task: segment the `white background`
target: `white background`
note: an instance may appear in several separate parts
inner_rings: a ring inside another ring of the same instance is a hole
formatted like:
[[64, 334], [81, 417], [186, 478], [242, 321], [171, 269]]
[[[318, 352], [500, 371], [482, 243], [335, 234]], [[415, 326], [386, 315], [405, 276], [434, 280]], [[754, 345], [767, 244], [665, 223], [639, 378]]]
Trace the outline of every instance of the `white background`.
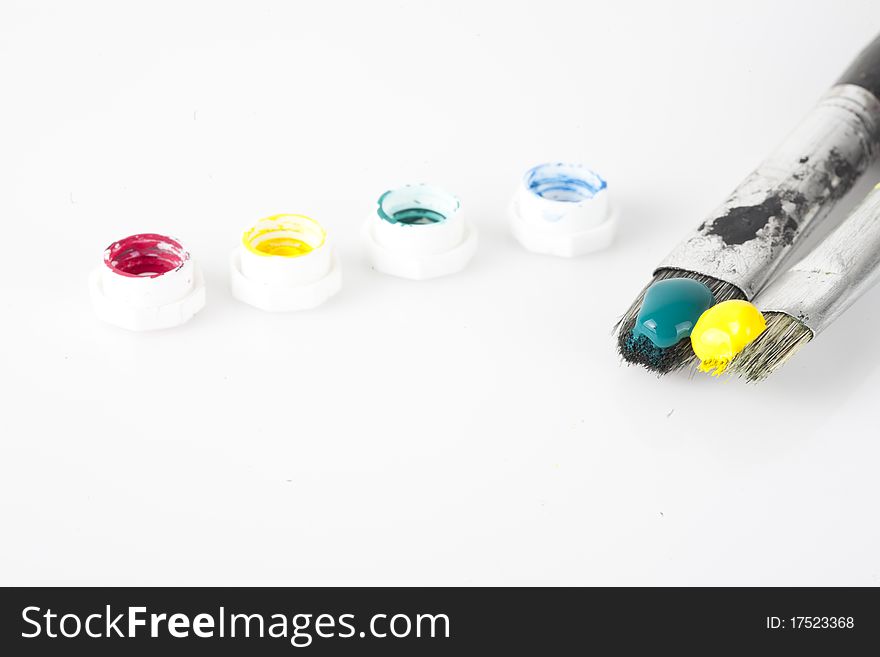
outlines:
[[[0, 286], [0, 584], [240, 585], [428, 584], [880, 584], [878, 395], [880, 290], [874, 290], [775, 378], [761, 386], [683, 376], [658, 377], [619, 364], [610, 330], [661, 258], [771, 150], [880, 28], [880, 4], [873, 2], [465, 2], [17, 3], [4, 0], [0, 12]], [[97, 322], [89, 306], [86, 279], [110, 241], [137, 231], [168, 232], [184, 240], [207, 275], [209, 305], [184, 328], [136, 335]], [[304, 213], [322, 221], [338, 245], [346, 279], [342, 293], [317, 310], [284, 316], [263, 313], [234, 301], [228, 290], [226, 259], [247, 223], [276, 212]], [[386, 188], [422, 180], [454, 191], [482, 233], [478, 256], [462, 274], [426, 282], [399, 280], [371, 271], [359, 240], [359, 226]], [[528, 254], [506, 229], [506, 206], [524, 169], [546, 160], [584, 161], [602, 173], [623, 215], [619, 240], [606, 252], [570, 261]], [[844, 205], [849, 208], [880, 176], [876, 167]]]

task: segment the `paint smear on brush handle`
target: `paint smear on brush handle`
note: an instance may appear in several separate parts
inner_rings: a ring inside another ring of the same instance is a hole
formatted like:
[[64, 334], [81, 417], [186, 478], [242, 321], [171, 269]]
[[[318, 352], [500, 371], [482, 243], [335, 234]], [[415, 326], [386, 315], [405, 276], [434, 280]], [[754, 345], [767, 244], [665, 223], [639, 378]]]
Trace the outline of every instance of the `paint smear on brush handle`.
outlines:
[[708, 276], [735, 286], [750, 300], [784, 264], [795, 243], [826, 217], [836, 202], [849, 191], [874, 158], [880, 142], [880, 101], [863, 87], [848, 84], [833, 87], [775, 152], [766, 160], [689, 236], [668, 255], [655, 272], [664, 269], [683, 270]]

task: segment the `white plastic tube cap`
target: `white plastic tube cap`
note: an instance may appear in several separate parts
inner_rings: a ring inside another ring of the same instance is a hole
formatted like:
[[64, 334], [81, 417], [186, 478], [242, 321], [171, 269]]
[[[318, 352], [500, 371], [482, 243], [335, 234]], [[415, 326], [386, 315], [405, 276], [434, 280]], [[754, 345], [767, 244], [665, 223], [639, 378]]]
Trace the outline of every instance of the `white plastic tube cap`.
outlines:
[[475, 227], [465, 220], [459, 200], [452, 194], [433, 186], [418, 183], [387, 191], [379, 198], [377, 208], [367, 219], [363, 228], [363, 235], [371, 265], [377, 270], [398, 277], [420, 280], [442, 276], [462, 270], [472, 258], [477, 248], [478, 236]]
[[303, 310], [319, 306], [340, 290], [342, 283], [341, 267], [326, 233], [317, 221], [303, 215], [281, 214], [262, 219], [244, 232], [241, 243], [232, 253], [230, 259], [231, 288], [233, 296], [243, 302], [263, 310], [275, 312]]
[[618, 218], [608, 199], [607, 184], [599, 175], [583, 165], [562, 163], [540, 164], [525, 173], [512, 201], [510, 211], [511, 230], [516, 239], [527, 249], [534, 252], [564, 257], [573, 257], [603, 249], [610, 245], [616, 232]]
[[204, 278], [188, 252], [177, 239], [154, 233], [143, 233], [133, 235], [113, 243], [104, 252], [103, 263], [93, 270], [89, 280], [90, 294], [94, 309], [99, 318], [111, 324], [134, 331], [169, 328], [185, 323], [204, 307], [206, 299]]

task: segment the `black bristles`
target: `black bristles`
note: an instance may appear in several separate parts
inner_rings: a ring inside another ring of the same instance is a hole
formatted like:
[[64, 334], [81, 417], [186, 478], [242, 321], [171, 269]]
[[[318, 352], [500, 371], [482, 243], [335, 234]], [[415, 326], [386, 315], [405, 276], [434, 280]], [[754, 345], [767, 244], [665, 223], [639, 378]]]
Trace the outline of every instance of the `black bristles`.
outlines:
[[800, 321], [787, 314], [778, 312], [765, 312], [764, 316], [766, 321], [766, 328], [753, 342], [749, 344], [732, 360], [728, 370], [732, 374], [737, 375], [751, 382], [756, 382], [764, 380], [790, 359], [796, 352], [813, 338], [813, 332]]
[[675, 269], [660, 269], [655, 274], [653, 279], [641, 292], [628, 310], [616, 325], [618, 350], [622, 358], [629, 364], [638, 364], [661, 375], [675, 371], [698, 363], [688, 340], [683, 340], [672, 347], [664, 349], [657, 347], [644, 336], [634, 336], [632, 332], [647, 289], [657, 281], [673, 278], [690, 278], [706, 285], [710, 289], [717, 303], [732, 299], [744, 299], [745, 295], [735, 286], [712, 277], [688, 271]]

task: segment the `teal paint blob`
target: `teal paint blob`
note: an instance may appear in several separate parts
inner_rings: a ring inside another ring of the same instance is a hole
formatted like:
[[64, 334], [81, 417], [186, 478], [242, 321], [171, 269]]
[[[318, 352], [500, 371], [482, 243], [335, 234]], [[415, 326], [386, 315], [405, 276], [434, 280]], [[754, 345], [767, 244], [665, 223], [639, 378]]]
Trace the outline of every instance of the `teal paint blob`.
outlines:
[[391, 218], [392, 223], [401, 223], [413, 225], [420, 225], [437, 223], [442, 221], [446, 218], [441, 213], [425, 208], [411, 208], [409, 209], [401, 210], [394, 213]]
[[657, 347], [664, 349], [672, 346], [690, 335], [694, 326], [702, 313], [715, 304], [714, 296], [706, 285], [690, 278], [674, 278], [659, 281], [651, 286], [646, 293], [633, 330], [634, 337], [645, 336]]
[[382, 194], [378, 200], [377, 212], [380, 218], [389, 223], [407, 226], [429, 225], [443, 222], [460, 208], [458, 199], [444, 191], [428, 185], [420, 184], [407, 186], [387, 191]]

